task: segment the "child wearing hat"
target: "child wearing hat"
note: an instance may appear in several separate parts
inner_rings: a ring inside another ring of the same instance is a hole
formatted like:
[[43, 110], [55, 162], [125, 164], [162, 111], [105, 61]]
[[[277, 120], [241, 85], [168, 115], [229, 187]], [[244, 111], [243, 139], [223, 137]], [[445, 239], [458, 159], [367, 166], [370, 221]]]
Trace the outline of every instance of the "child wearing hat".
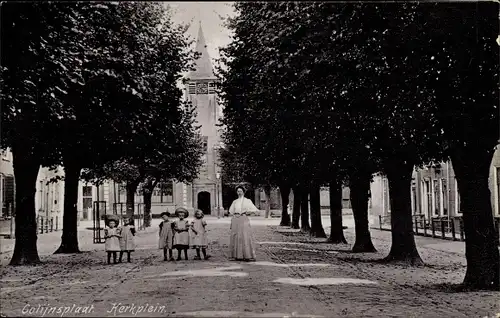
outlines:
[[174, 222], [174, 234], [175, 232], [174, 238], [173, 247], [177, 249], [178, 253], [177, 260], [181, 260], [181, 251], [184, 251], [185, 260], [188, 260], [188, 256], [187, 254], [189, 246], [189, 230], [190, 226], [188, 221], [186, 219], [189, 215], [188, 211], [184, 208], [177, 208], [175, 214], [180, 219]]
[[111, 256], [113, 256], [113, 263], [116, 264], [117, 262], [117, 252], [121, 252], [120, 243], [120, 238], [121, 236], [120, 229], [117, 228], [118, 224], [118, 218], [113, 215], [106, 218], [107, 227], [104, 232], [105, 236], [105, 250], [107, 253], [107, 263], [110, 264], [111, 262]]
[[119, 261], [121, 264], [123, 255], [126, 251], [127, 254], [127, 262], [131, 262], [131, 254], [135, 249], [135, 242], [134, 238], [135, 234], [135, 229], [132, 218], [127, 216], [123, 218], [123, 225], [120, 232], [121, 235], [119, 240], [120, 244], [120, 248]]
[[[173, 223], [170, 219], [170, 214], [168, 211], [161, 213], [162, 221], [159, 226], [160, 230], [159, 231], [159, 249], [163, 249], [164, 261], [168, 260], [173, 261], [174, 259], [172, 254], [174, 233], [173, 228]], [[169, 257], [167, 259], [167, 250]]]
[[191, 223], [191, 227], [193, 234], [191, 241], [191, 244], [194, 249], [196, 249], [196, 254], [195, 260], [201, 260], [200, 248], [202, 252], [205, 260], [207, 260], [211, 257], [207, 253], [206, 248], [207, 250], [208, 243], [206, 229], [207, 222], [204, 219], [204, 215], [201, 210], [197, 209], [194, 214], [195, 220]]

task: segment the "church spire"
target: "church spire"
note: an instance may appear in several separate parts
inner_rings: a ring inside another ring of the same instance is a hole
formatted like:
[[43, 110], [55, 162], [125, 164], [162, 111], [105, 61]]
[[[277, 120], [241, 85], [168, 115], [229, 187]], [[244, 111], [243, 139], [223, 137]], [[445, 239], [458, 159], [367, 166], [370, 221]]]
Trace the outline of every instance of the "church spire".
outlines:
[[200, 20], [199, 24], [198, 37], [196, 45], [196, 51], [202, 55], [195, 61], [195, 71], [191, 71], [188, 76], [191, 79], [211, 79], [215, 78], [212, 67], [212, 65], [209, 54], [208, 55], [207, 47]]

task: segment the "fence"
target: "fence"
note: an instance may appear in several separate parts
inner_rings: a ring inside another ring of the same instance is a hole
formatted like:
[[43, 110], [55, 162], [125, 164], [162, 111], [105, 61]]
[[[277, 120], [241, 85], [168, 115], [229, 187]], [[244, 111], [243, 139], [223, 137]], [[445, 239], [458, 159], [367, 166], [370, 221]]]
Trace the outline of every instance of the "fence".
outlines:
[[49, 233], [49, 232], [58, 231], [58, 216], [54, 217], [48, 217], [40, 216], [41, 215], [37, 216], [37, 228], [40, 234]]
[[[105, 226], [105, 221], [107, 213], [107, 201], [93, 201], [93, 240], [94, 244], [100, 244], [105, 242], [104, 232]], [[136, 225], [137, 230], [144, 230], [144, 203], [138, 203], [136, 208], [132, 216], [133, 223]], [[120, 203], [114, 203], [111, 211], [113, 215], [118, 215], [122, 218], [127, 215], [126, 204]]]
[[[424, 214], [413, 215], [413, 227], [415, 235], [458, 241], [465, 241], [464, 225], [462, 216], [426, 218]], [[380, 230], [390, 230], [390, 216], [379, 216], [379, 226]], [[495, 217], [494, 220], [495, 232], [500, 243], [500, 217]]]

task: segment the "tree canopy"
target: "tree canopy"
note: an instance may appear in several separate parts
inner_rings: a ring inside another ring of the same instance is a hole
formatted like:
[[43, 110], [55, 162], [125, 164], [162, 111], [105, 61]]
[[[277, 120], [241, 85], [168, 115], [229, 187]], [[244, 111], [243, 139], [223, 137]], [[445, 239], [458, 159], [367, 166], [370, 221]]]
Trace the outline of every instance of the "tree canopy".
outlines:
[[[413, 237], [409, 189], [414, 167], [445, 160], [449, 154], [458, 168], [457, 173], [461, 195], [477, 195], [461, 184], [461, 169], [467, 178], [487, 189], [487, 175], [493, 149], [498, 142], [497, 67], [498, 48], [493, 44], [499, 30], [494, 5], [415, 3], [396, 4], [350, 3], [257, 3], [237, 2], [235, 6], [238, 15], [227, 23], [234, 33], [233, 41], [224, 49], [226, 69], [222, 74], [222, 97], [224, 101], [224, 140], [229, 153], [222, 158], [227, 170], [247, 170], [241, 177], [276, 183], [286, 180], [293, 184], [310, 182], [325, 184], [334, 178], [342, 182], [360, 173], [369, 174], [381, 172], [388, 176], [391, 195], [393, 243], [389, 259], [421, 263]], [[476, 218], [486, 225], [482, 230], [490, 236], [492, 223], [483, 219], [492, 210], [485, 207]], [[471, 83], [485, 83], [481, 87], [471, 88]], [[490, 260], [498, 267], [498, 254]], [[472, 164], [474, 158], [479, 160], [477, 165]], [[490, 204], [483, 195], [484, 204]]]

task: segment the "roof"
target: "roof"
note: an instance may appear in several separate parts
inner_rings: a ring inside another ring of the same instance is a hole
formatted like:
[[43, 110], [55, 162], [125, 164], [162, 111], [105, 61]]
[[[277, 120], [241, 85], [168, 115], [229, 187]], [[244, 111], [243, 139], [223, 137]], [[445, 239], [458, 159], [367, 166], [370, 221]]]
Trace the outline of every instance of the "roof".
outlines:
[[200, 53], [202, 55], [195, 61], [195, 71], [189, 72], [188, 77], [190, 79], [214, 79], [216, 78], [214, 74], [210, 57], [208, 53], [206, 43], [201, 24], [200, 22], [196, 47], [195, 51]]

